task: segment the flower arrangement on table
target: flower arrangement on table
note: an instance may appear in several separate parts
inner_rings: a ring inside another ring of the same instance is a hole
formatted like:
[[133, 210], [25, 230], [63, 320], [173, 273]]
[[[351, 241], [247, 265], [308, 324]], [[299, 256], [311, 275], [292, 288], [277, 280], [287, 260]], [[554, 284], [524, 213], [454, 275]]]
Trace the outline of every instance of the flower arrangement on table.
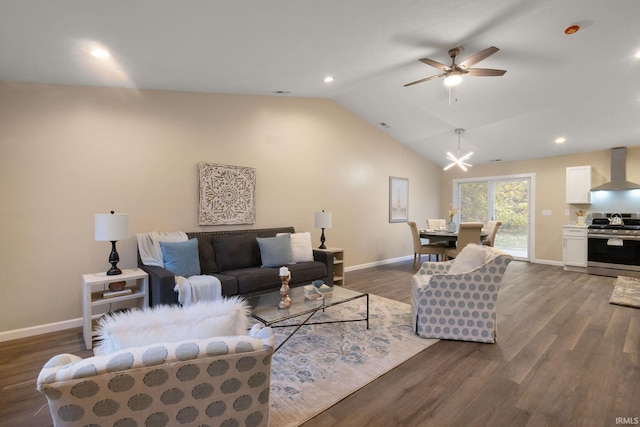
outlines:
[[455, 206], [451, 205], [450, 204], [448, 212], [450, 220], [449, 222], [452, 222], [454, 217], [458, 211], [458, 210]]

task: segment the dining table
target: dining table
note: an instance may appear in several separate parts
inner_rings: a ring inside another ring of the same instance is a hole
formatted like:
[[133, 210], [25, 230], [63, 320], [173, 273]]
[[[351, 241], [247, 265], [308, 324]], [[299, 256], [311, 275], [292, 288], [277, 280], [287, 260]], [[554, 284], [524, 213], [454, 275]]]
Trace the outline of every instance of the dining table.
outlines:
[[[451, 247], [455, 246], [455, 242], [457, 241], [458, 233], [456, 232], [451, 232], [444, 230], [440, 230], [421, 229], [419, 232], [421, 238], [429, 239], [431, 243], [441, 241], [448, 242], [449, 246]], [[488, 233], [483, 230], [481, 233], [481, 241], [484, 241], [488, 237]]]

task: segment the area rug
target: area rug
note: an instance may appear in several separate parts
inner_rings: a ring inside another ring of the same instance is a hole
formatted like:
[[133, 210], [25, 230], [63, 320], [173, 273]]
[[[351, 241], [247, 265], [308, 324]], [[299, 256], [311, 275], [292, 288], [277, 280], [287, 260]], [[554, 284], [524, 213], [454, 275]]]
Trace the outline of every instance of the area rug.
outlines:
[[631, 307], [640, 308], [640, 279], [626, 276], [619, 276], [616, 281], [612, 295], [609, 302], [612, 304], [627, 306]]
[[[298, 426], [438, 341], [434, 339], [424, 339], [415, 335], [410, 326], [410, 305], [370, 294], [370, 330], [366, 329], [366, 322], [357, 322], [304, 326], [275, 353], [272, 361], [270, 427]], [[366, 313], [365, 298], [328, 308], [324, 313], [320, 312], [313, 317], [312, 321], [321, 321], [363, 317]], [[283, 341], [293, 328], [275, 328], [276, 345]]]

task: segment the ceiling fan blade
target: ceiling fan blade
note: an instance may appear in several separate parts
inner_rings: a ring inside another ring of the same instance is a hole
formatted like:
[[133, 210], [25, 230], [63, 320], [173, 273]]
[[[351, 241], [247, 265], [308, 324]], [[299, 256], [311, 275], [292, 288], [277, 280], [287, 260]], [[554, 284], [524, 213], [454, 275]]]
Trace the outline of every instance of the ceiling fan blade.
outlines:
[[469, 68], [465, 70], [469, 73], [466, 75], [473, 76], [501, 76], [505, 74], [506, 70], [489, 69], [475, 68]]
[[499, 51], [497, 47], [492, 46], [479, 52], [466, 59], [459, 64], [458, 65], [462, 67], [470, 67], [479, 62]]
[[423, 58], [419, 60], [426, 64], [441, 70], [444, 71], [449, 71], [450, 67], [437, 61], [432, 60], [427, 58]]
[[422, 79], [409, 83], [404, 85], [404, 87], [406, 87], [420, 83], [425, 82], [432, 79], [444, 76], [446, 74], [445, 73], [441, 74], [432, 76]]

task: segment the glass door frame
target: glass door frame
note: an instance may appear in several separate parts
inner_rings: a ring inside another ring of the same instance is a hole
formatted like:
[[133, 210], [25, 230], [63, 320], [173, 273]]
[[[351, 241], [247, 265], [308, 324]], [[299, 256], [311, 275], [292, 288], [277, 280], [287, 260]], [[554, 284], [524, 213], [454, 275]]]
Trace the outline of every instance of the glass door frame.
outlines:
[[[535, 200], [536, 188], [535, 183], [536, 173], [529, 174], [516, 174], [484, 177], [460, 178], [452, 180], [452, 200], [454, 206], [460, 206], [459, 188], [459, 184], [477, 182], [486, 182], [490, 183], [503, 181], [516, 180], [529, 180], [528, 223], [527, 257], [514, 257], [514, 259], [525, 261], [530, 261], [535, 259]], [[456, 213], [456, 219], [459, 224], [459, 213]], [[494, 202], [490, 199], [489, 203], [490, 205]]]

